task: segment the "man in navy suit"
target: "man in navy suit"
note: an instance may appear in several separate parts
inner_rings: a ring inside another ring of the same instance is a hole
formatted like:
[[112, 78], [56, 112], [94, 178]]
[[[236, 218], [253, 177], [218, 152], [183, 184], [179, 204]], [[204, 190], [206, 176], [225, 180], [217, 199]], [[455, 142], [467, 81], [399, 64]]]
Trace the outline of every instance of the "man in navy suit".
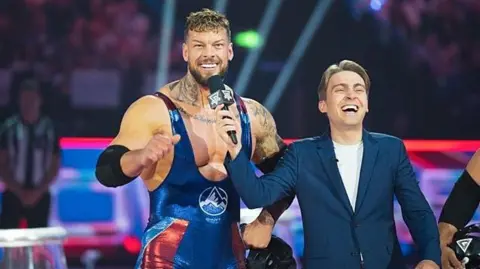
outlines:
[[292, 194], [297, 195], [303, 219], [305, 242], [304, 256], [307, 269], [389, 269], [406, 268], [396, 234], [393, 203], [396, 196], [402, 209], [403, 217], [418, 248], [421, 259], [415, 269], [439, 268], [441, 254], [438, 230], [433, 212], [420, 189], [403, 143], [400, 139], [390, 136], [366, 131], [363, 127], [363, 120], [368, 110], [368, 95], [371, 82], [364, 68], [354, 62], [345, 60], [328, 68], [323, 74], [318, 91], [320, 101], [317, 108], [328, 116], [330, 129], [322, 136], [300, 140], [290, 144], [285, 154], [273, 172], [263, 175], [259, 180], [249, 164], [249, 156], [239, 154], [242, 144], [233, 144], [226, 131], [234, 131], [239, 137], [241, 129], [230, 111], [221, 111], [222, 105], [216, 109], [218, 134], [227, 145], [229, 157], [225, 162], [225, 166], [236, 188], [248, 208], [264, 207]]

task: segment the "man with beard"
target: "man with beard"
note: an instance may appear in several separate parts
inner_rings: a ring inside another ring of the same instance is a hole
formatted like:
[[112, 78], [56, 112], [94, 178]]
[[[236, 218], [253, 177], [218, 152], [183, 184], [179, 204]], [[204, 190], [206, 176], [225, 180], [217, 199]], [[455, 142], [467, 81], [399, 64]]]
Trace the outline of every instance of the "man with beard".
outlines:
[[[240, 212], [240, 199], [235, 191], [223, 165], [228, 146], [217, 136], [215, 128], [215, 111], [209, 107], [208, 97], [211, 92], [206, 81], [213, 75], [224, 76], [233, 53], [229, 23], [226, 17], [212, 10], [205, 9], [189, 15], [186, 21], [183, 49], [183, 58], [188, 64], [187, 74], [181, 79], [166, 85], [153, 95], [140, 98], [130, 106], [123, 117], [119, 133], [99, 158], [96, 171], [97, 178], [105, 186], [115, 187], [124, 185], [140, 175], [149, 191], [150, 199], [150, 218], [143, 238], [142, 247], [137, 263], [137, 268], [245, 268], [244, 243], [250, 247], [263, 248], [269, 244], [274, 223], [293, 200], [293, 195], [265, 209], [256, 220], [246, 226], [242, 241], [238, 227]], [[265, 172], [271, 171], [286, 147], [278, 136], [274, 120], [270, 113], [258, 102], [235, 95], [235, 103], [229, 109], [241, 123], [241, 131], [237, 134], [246, 154]]]

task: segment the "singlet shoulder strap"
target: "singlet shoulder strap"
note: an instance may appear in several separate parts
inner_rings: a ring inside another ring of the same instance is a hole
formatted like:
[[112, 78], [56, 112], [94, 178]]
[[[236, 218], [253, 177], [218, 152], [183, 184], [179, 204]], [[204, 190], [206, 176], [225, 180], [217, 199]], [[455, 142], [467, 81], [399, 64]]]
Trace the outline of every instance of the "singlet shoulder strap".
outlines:
[[[172, 131], [173, 134], [179, 134], [182, 138], [176, 145], [175, 156], [188, 160], [193, 163], [195, 162], [194, 157], [193, 149], [190, 141], [188, 137], [188, 133], [184, 122], [177, 107], [171, 99], [166, 95], [160, 92], [154, 92], [153, 95], [163, 100], [168, 110], [170, 118]], [[177, 158], [175, 158], [173, 165], [175, 165]]]
[[238, 108], [239, 112], [247, 114], [247, 109], [245, 103], [241, 97], [237, 94], [235, 92], [235, 98], [237, 105], [238, 103]]
[[167, 107], [169, 111], [177, 110], [177, 108], [176, 106], [170, 98], [164, 94], [160, 92], [154, 92], [153, 95], [163, 100]]
[[242, 143], [245, 147], [244, 148], [247, 154], [247, 156], [251, 156], [252, 150], [252, 135], [249, 116], [247, 110], [246, 105], [242, 98], [239, 95], [235, 94], [235, 98], [238, 110], [240, 115], [242, 131]]

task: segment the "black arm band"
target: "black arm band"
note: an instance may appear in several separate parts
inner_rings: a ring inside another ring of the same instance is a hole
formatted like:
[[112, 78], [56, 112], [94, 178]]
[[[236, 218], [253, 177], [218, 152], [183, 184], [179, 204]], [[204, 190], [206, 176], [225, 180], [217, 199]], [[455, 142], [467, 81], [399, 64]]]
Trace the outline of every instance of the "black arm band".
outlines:
[[286, 145], [282, 145], [277, 153], [276, 153], [272, 156], [268, 158], [265, 158], [261, 163], [257, 164], [256, 163], [256, 167], [262, 171], [263, 173], [267, 173], [272, 172], [283, 155], [287, 147]]
[[466, 169], [457, 182], [456, 182], [452, 191], [448, 197], [445, 203], [438, 221], [450, 224], [454, 226], [458, 229], [464, 228], [467, 223], [471, 220], [480, 202], [480, 187], [474, 180]]
[[104, 150], [100, 155], [98, 159], [96, 167], [95, 174], [99, 182], [103, 185], [107, 187], [117, 187], [125, 185], [134, 180], [137, 177], [130, 177], [124, 174], [121, 167], [120, 160], [122, 156], [126, 153], [130, 151], [127, 147], [119, 145], [111, 145]]

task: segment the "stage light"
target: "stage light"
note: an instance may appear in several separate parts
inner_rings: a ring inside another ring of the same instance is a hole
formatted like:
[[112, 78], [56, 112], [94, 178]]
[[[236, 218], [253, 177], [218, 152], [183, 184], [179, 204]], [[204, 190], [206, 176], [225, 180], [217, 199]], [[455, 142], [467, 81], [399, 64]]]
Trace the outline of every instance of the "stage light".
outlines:
[[234, 40], [235, 44], [241, 47], [250, 48], [254, 48], [258, 47], [262, 44], [263, 40], [261, 36], [256, 31], [252, 30], [248, 30], [248, 31], [241, 32], [235, 35]]
[[136, 237], [132, 236], [128, 236], [124, 239], [123, 243], [125, 250], [133, 254], [138, 254], [141, 249], [141, 244], [140, 240]]
[[377, 11], [381, 10], [384, 3], [384, 0], [371, 0], [370, 5], [371, 9]]

